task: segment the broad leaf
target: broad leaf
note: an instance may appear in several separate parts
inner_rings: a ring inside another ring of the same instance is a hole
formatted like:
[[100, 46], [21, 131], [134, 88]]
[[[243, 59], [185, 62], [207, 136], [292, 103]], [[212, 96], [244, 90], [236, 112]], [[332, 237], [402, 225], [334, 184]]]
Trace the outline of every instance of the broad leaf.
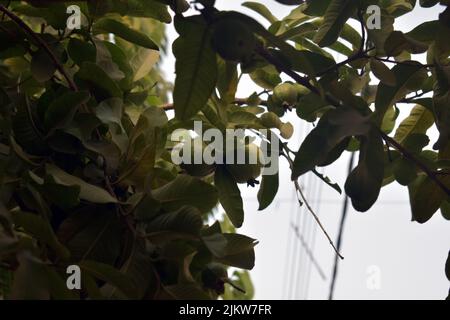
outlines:
[[130, 28], [126, 25], [116, 20], [108, 18], [104, 18], [97, 21], [94, 25], [94, 33], [100, 34], [101, 33], [111, 33], [126, 40], [142, 47], [155, 50], [159, 50], [158, 46], [146, 35], [138, 31], [134, 30]]
[[411, 111], [410, 115], [401, 122], [395, 133], [394, 137], [397, 142], [401, 143], [410, 135], [416, 133], [425, 133], [431, 127], [434, 122], [434, 118], [432, 113], [424, 107], [420, 105], [416, 105]]
[[383, 142], [380, 135], [373, 128], [367, 136], [361, 137], [361, 149], [359, 157], [359, 162], [357, 166], [348, 177], [345, 184], [345, 190], [348, 196], [351, 198], [353, 206], [357, 211], [363, 212], [369, 210], [376, 201], [380, 192], [384, 175], [384, 149]]
[[210, 211], [218, 203], [218, 194], [216, 189], [209, 184], [203, 181], [187, 175], [178, 175], [176, 179], [160, 188], [153, 191], [154, 198], [160, 201], [163, 208], [167, 210], [175, 210], [184, 205], [190, 205], [196, 207], [203, 213]]
[[105, 190], [97, 186], [90, 184], [79, 178], [75, 176], [69, 174], [52, 164], [48, 164], [46, 167], [46, 172], [52, 176], [57, 183], [68, 186], [80, 186], [80, 198], [89, 201], [93, 203], [118, 203], [117, 199]]
[[259, 204], [258, 210], [263, 210], [267, 208], [273, 201], [278, 191], [279, 185], [279, 171], [275, 174], [269, 175], [263, 175], [259, 191], [258, 192], [257, 197]]
[[210, 97], [215, 87], [217, 79], [217, 57], [211, 46], [211, 33], [207, 25], [192, 18], [188, 19], [177, 18], [175, 21], [176, 28], [180, 35], [173, 45], [173, 52], [177, 60], [175, 68], [176, 76], [173, 98], [175, 107], [175, 114], [178, 119], [183, 120], [189, 119], [202, 109]]
[[15, 212], [12, 216], [15, 224], [25, 229], [25, 230], [44, 243], [50, 246], [61, 258], [66, 259], [70, 256], [69, 251], [59, 242], [54, 233], [49, 222], [40, 216], [39, 215], [26, 212], [18, 211], [20, 212]]
[[344, 26], [346, 22], [354, 12], [357, 6], [357, 2], [352, 0], [332, 0], [325, 13], [323, 24], [322, 24], [314, 38], [314, 41], [322, 47], [328, 46], [335, 42], [339, 36], [341, 31]]
[[231, 174], [227, 170], [224, 166], [220, 166], [215, 170], [214, 181], [215, 185], [218, 191], [219, 199], [227, 215], [234, 226], [238, 228], [242, 226], [244, 219], [243, 203], [239, 188], [235, 180]]

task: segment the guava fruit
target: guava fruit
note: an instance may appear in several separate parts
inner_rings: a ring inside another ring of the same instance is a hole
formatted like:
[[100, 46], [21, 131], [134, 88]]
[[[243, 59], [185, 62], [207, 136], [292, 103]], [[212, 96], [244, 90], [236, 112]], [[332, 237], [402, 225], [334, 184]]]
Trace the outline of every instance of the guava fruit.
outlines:
[[217, 22], [214, 28], [212, 39], [212, 45], [215, 50], [223, 59], [231, 61], [240, 62], [246, 61], [252, 56], [256, 43], [256, 39], [254, 35], [244, 23], [236, 19], [222, 19]]

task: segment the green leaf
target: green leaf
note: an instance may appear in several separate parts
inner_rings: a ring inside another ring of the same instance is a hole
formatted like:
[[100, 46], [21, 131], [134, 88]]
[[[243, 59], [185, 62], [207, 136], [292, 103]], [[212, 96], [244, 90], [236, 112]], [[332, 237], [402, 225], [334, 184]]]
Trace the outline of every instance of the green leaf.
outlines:
[[94, 261], [85, 260], [79, 263], [80, 268], [85, 272], [98, 279], [106, 282], [111, 284], [124, 293], [127, 297], [131, 298], [135, 297], [136, 290], [134, 282], [130, 280], [128, 276], [111, 266], [106, 264]]
[[108, 74], [101, 68], [95, 63], [86, 61], [81, 65], [80, 69], [77, 73], [76, 76], [94, 87], [94, 92], [95, 96], [102, 100], [109, 97], [122, 97], [123, 93], [116, 81], [110, 78]]
[[202, 237], [204, 243], [211, 253], [215, 256], [217, 261], [224, 264], [245, 269], [252, 269], [255, 261], [254, 246], [258, 243], [256, 240], [240, 234], [228, 233], [221, 234], [221, 233], [214, 234]]
[[385, 52], [389, 56], [397, 56], [401, 54], [401, 53], [405, 51], [409, 53], [415, 54], [419, 54], [427, 51], [428, 47], [427, 45], [411, 38], [400, 31], [393, 31], [386, 40], [384, 47]]
[[159, 215], [147, 223], [147, 227], [146, 230], [148, 233], [155, 232], [169, 231], [172, 232], [190, 234], [195, 236], [200, 234], [200, 230], [203, 225], [202, 217], [200, 212], [197, 208], [190, 206], [183, 206], [175, 212], [164, 213]]
[[318, 31], [314, 37], [314, 41], [322, 47], [328, 46], [334, 43], [338, 38], [342, 29], [347, 21], [351, 16], [354, 12], [357, 6], [357, 2], [353, 0], [332, 0], [325, 13], [324, 20]]
[[161, 207], [161, 204], [155, 199], [150, 195], [145, 195], [137, 205], [134, 211], [134, 215], [138, 220], [143, 221], [149, 220], [156, 216], [156, 214], [160, 211]]
[[301, 97], [300, 97], [296, 105], [296, 112], [298, 116], [302, 119], [309, 121], [315, 121], [317, 112], [327, 106], [328, 104], [321, 96], [314, 93], [309, 93]]
[[397, 159], [394, 163], [394, 174], [395, 178], [399, 184], [406, 186], [413, 182], [416, 179], [417, 175], [417, 169], [415, 164], [408, 160], [402, 157], [402, 158]]
[[274, 174], [270, 175], [263, 175], [259, 191], [258, 192], [257, 197], [259, 204], [258, 210], [263, 210], [267, 208], [273, 201], [278, 191], [279, 185], [279, 171]]
[[106, 124], [110, 123], [114, 123], [122, 127], [121, 120], [123, 113], [123, 101], [118, 98], [112, 98], [107, 100], [102, 101], [95, 109], [95, 114], [102, 122]]
[[353, 206], [357, 211], [364, 212], [370, 209], [377, 199], [382, 185], [384, 174], [384, 146], [380, 135], [373, 128], [367, 136], [361, 137], [361, 148], [359, 158], [359, 162], [356, 168], [351, 172], [346, 181], [345, 186], [345, 190], [348, 196], [351, 198]]
[[45, 127], [49, 129], [55, 129], [64, 127], [72, 120], [80, 105], [86, 103], [90, 99], [90, 95], [88, 91], [78, 91], [80, 92], [67, 91], [67, 92], [58, 97], [50, 104], [45, 113], [44, 122]]
[[130, 28], [126, 25], [116, 20], [109, 18], [104, 18], [97, 21], [94, 25], [94, 34], [111, 33], [130, 42], [145, 48], [156, 50], [159, 50], [159, 47], [146, 35], [138, 31], [134, 30]]
[[340, 194], [342, 194], [342, 192], [341, 188], [338, 183], [333, 183], [330, 179], [330, 178], [321, 173], [314, 169], [315, 170], [312, 170], [314, 174], [318, 177], [324, 182], [339, 193]]
[[134, 71], [133, 81], [137, 81], [143, 78], [148, 75], [158, 61], [160, 57], [159, 51], [154, 50], [144, 49], [140, 48], [137, 52], [131, 61], [131, 65]]
[[[412, 215], [412, 220], [420, 223], [424, 223], [428, 221], [440, 207], [447, 198], [446, 193], [429, 177], [422, 174], [409, 186], [409, 192]], [[444, 185], [450, 186], [450, 176], [444, 176], [443, 178], [439, 177], [439, 178]]]
[[156, 19], [167, 24], [171, 22], [171, 17], [166, 6], [156, 1], [150, 0], [130, 0], [126, 1], [120, 0], [90, 0], [88, 3], [89, 13], [95, 16], [102, 16], [108, 13], [118, 13], [123, 16], [140, 17], [144, 17]]
[[123, 229], [118, 216], [108, 208], [97, 206], [85, 206], [73, 212], [62, 222], [57, 231], [57, 235], [60, 242], [64, 244], [70, 251], [71, 255], [71, 262], [77, 263], [82, 260], [93, 260], [107, 264], [113, 265], [117, 260], [122, 249], [124, 238]]
[[450, 111], [448, 107], [450, 100], [450, 67], [442, 66], [438, 64], [435, 69], [436, 81], [434, 88], [433, 102], [433, 106], [435, 113], [437, 126], [440, 134], [438, 140], [433, 147], [436, 150], [443, 150], [448, 144], [449, 139], [450, 135]]
[[176, 117], [181, 120], [187, 120], [196, 114], [203, 108], [213, 92], [217, 81], [217, 57], [211, 46], [211, 32], [205, 24], [192, 19], [187, 19], [175, 18], [175, 27], [181, 36], [173, 43], [173, 52], [176, 58], [176, 63], [175, 68], [176, 76], [173, 97]]
[[94, 45], [88, 42], [75, 38], [70, 38], [67, 49], [68, 53], [70, 57], [76, 64], [81, 65], [85, 61], [96, 62], [96, 49]]
[[304, 140], [299, 149], [294, 160], [294, 166], [292, 172], [292, 179], [295, 179], [307, 172], [315, 168], [315, 166], [320, 165], [327, 161], [329, 155], [334, 149], [338, 145], [343, 142], [346, 138], [357, 135], [364, 135], [369, 131], [370, 125], [367, 118], [362, 116], [359, 112], [351, 108], [339, 108], [328, 112], [322, 117], [317, 125]]
[[79, 204], [79, 196], [80, 190], [79, 186], [66, 186], [55, 183], [52, 179], [45, 179], [44, 183], [41, 187], [41, 193], [49, 200], [60, 208], [65, 209], [69, 209], [73, 208]]
[[440, 208], [442, 216], [447, 220], [450, 220], [450, 201], [444, 201], [441, 206]]
[[13, 213], [12, 217], [15, 224], [25, 229], [25, 231], [33, 235], [37, 239], [50, 246], [60, 257], [64, 259], [69, 259], [70, 253], [58, 240], [51, 227], [49, 222], [40, 216], [36, 214], [26, 212], [18, 211]]
[[267, 66], [263, 67], [265, 68], [259, 68], [251, 72], [250, 75], [251, 79], [259, 86], [265, 89], [269, 90], [273, 90], [277, 85], [281, 83], [281, 79], [279, 73], [276, 69], [276, 68], [271, 65]]
[[[424, 7], [428, 8], [433, 6], [439, 3], [439, 0], [420, 0], [420, 4], [423, 8]], [[449, 279], [450, 281], [450, 276]]]
[[383, 63], [382, 62], [375, 59], [370, 59], [370, 64], [371, 70], [378, 79], [382, 82], [390, 86], [395, 86], [396, 84], [396, 78], [394, 73]]
[[[50, 299], [50, 294], [48, 284], [46, 268], [44, 262], [34, 256], [28, 251], [23, 251], [17, 255], [18, 267], [14, 272], [12, 285], [10, 299], [24, 300], [29, 299]], [[28, 285], [33, 282], [32, 286]]]
[[215, 185], [218, 191], [219, 199], [227, 215], [234, 226], [238, 228], [242, 226], [244, 219], [244, 214], [242, 198], [240, 192], [239, 188], [235, 180], [232, 175], [228, 172], [224, 166], [220, 166], [215, 170], [214, 181]]
[[258, 13], [266, 19], [271, 23], [276, 23], [277, 19], [264, 4], [259, 3], [250, 1], [242, 3], [242, 6], [246, 7]]
[[47, 174], [51, 174], [57, 183], [68, 186], [80, 186], [80, 198], [88, 201], [94, 203], [118, 203], [117, 199], [115, 198], [105, 190], [97, 186], [90, 184], [79, 178], [75, 176], [69, 174], [52, 164], [46, 164], [46, 170]]
[[56, 70], [56, 67], [53, 61], [49, 56], [47, 52], [41, 49], [40, 48], [32, 57], [30, 68], [33, 76], [37, 81], [42, 83], [47, 81], [51, 79]]
[[197, 179], [187, 175], [179, 175], [174, 180], [159, 188], [153, 191], [153, 195], [155, 199], [160, 201], [163, 208], [169, 211], [177, 210], [180, 207], [184, 205], [190, 205], [196, 207], [203, 213], [207, 212], [217, 205], [218, 199], [218, 194], [216, 189], [209, 184], [199, 179]]
[[390, 70], [395, 74], [396, 80], [396, 86], [390, 86], [384, 83], [379, 84], [376, 96], [375, 105], [375, 110], [374, 117], [377, 122], [381, 122], [386, 112], [392, 105], [405, 96], [408, 92], [407, 83], [416, 75], [422, 70], [421, 65], [411, 62], [411, 64], [398, 64]]
[[406, 138], [412, 134], [417, 133], [426, 133], [429, 128], [431, 127], [434, 122], [434, 118], [432, 113], [424, 107], [420, 105], [416, 105], [411, 111], [410, 115], [401, 122], [395, 133], [394, 137], [397, 142], [402, 143]]
[[179, 284], [163, 287], [174, 299], [181, 300], [191, 299], [198, 300], [210, 300], [212, 299], [198, 284], [194, 283], [182, 283], [184, 284]]
[[133, 248], [128, 259], [121, 268], [121, 272], [128, 276], [134, 283], [137, 290], [135, 296], [138, 299], [148, 298], [152, 299], [159, 289], [160, 281], [153, 266], [152, 260], [145, 247], [144, 242], [137, 239], [133, 243]]
[[445, 273], [448, 280], [450, 280], [450, 250], [445, 264]]
[[277, 2], [287, 5], [299, 5], [305, 2], [304, 1], [304, 0], [276, 0]]

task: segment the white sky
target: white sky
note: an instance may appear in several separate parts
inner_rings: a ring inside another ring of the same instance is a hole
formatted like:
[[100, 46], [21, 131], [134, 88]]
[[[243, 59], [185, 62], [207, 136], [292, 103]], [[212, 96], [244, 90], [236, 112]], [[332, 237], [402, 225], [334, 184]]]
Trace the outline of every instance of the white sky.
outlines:
[[[450, 224], [438, 213], [429, 221], [422, 225], [411, 221], [407, 189], [394, 183], [383, 189], [377, 203], [367, 213], [357, 213], [351, 208], [348, 213], [342, 251], [346, 259], [340, 262], [338, 279], [335, 290], [335, 299], [442, 299], [447, 296], [449, 285], [444, 273], [444, 266], [450, 246]], [[260, 240], [256, 249], [256, 265], [251, 274], [255, 287], [257, 299], [327, 299], [334, 257], [333, 252], [324, 235], [319, 231], [307, 212], [297, 207], [287, 163], [282, 160], [278, 200], [262, 213], [257, 211], [256, 189], [242, 187], [246, 215], [244, 225], [237, 231]], [[319, 212], [322, 221], [332, 238], [336, 238], [342, 205], [342, 197], [326, 185], [322, 186], [321, 198], [317, 199], [320, 183], [315, 177], [304, 176], [301, 181], [313, 207]], [[396, 29], [408, 31], [422, 22], [436, 18], [441, 8], [424, 9], [417, 7], [414, 11], [396, 21]], [[300, 222], [299, 227], [328, 279], [323, 280], [309, 262], [298, 240], [294, 240], [290, 222]], [[347, 170], [348, 154], [326, 169], [326, 174], [343, 188]], [[294, 124], [296, 131], [290, 143], [296, 151], [308, 127], [292, 113], [285, 118]], [[242, 0], [217, 0], [217, 8], [243, 11], [264, 22], [259, 16], [241, 6]], [[272, 0], [258, 1], [269, 7], [275, 16], [283, 18], [293, 7], [283, 6]], [[244, 97], [259, 89], [245, 76], [239, 87], [238, 95]], [[380, 289], [371, 290], [367, 284], [373, 266], [380, 271]], [[169, 78], [173, 80], [174, 60], [170, 54], [165, 59], [163, 67]], [[168, 32], [170, 43], [178, 36], [171, 26]], [[408, 106], [401, 106], [401, 115], [406, 116], [410, 110]]]

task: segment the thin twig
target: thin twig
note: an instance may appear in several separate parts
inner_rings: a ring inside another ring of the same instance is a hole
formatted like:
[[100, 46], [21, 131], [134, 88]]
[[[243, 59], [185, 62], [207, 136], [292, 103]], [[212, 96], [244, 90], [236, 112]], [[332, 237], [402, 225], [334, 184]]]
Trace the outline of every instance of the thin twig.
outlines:
[[[331, 238], [321, 222], [319, 218], [315, 212], [310, 205], [303, 192], [298, 182], [298, 179], [293, 180], [296, 191], [297, 199], [298, 200], [300, 205], [301, 205], [305, 204], [309, 212], [310, 212], [322, 231], [328, 240], [333, 249], [339, 258], [344, 259], [344, 257], [340, 254]], [[291, 169], [292, 171], [294, 166], [292, 159], [289, 156], [289, 155], [284, 152], [282, 154], [287, 160]], [[281, 147], [284, 148], [284, 144], [282, 144]]]
[[318, 224], [320, 228], [327, 238], [330, 244], [339, 258], [344, 260], [344, 258], [339, 252], [331, 238], [324, 227], [317, 215], [312, 208], [306, 198], [299, 184], [297, 179], [295, 179], [294, 182], [295, 187], [298, 192], [298, 195], [300, 195], [301, 199], [298, 199], [300, 203], [303, 202]]

